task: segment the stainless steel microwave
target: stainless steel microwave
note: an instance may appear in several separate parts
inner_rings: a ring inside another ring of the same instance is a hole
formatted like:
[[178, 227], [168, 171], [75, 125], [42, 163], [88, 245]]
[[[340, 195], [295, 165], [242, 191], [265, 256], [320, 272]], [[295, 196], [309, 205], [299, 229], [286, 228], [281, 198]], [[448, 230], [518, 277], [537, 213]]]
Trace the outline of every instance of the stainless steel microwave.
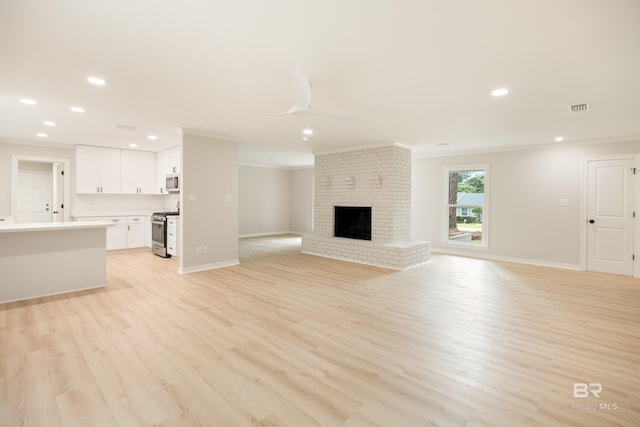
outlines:
[[166, 182], [165, 187], [167, 192], [172, 193], [176, 193], [180, 191], [180, 178], [179, 174], [170, 174], [166, 176]]

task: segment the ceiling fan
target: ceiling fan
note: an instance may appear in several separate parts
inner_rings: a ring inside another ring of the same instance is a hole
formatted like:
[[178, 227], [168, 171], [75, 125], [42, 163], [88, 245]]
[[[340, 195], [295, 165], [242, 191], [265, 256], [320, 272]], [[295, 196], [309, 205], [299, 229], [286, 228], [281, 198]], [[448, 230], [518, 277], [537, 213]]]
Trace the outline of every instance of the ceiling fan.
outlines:
[[272, 118], [287, 115], [302, 117], [309, 117], [311, 116], [349, 122], [362, 122], [361, 120], [343, 116], [320, 113], [318, 113], [311, 108], [311, 87], [309, 81], [301, 70], [296, 68], [293, 75], [293, 86], [295, 99], [295, 103], [291, 108], [286, 111], [270, 115], [257, 117], [236, 122], [240, 124], [253, 122]]

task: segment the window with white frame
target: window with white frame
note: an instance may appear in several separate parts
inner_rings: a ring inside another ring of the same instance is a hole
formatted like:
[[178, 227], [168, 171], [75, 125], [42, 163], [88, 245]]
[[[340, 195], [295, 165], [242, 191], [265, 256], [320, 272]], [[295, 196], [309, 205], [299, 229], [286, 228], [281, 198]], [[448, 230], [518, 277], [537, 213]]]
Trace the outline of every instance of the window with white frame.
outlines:
[[445, 241], [452, 244], [486, 248], [488, 244], [488, 190], [489, 164], [453, 166], [445, 167], [446, 197], [446, 210]]

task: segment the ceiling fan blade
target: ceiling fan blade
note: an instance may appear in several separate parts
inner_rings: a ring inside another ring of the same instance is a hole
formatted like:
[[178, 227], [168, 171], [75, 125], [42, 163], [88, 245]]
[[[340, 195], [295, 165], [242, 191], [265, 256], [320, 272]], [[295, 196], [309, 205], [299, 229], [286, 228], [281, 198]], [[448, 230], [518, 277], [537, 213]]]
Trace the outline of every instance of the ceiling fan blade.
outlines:
[[251, 122], [259, 121], [263, 120], [280, 116], [287, 115], [291, 114], [291, 113], [287, 111], [288, 112], [283, 112], [275, 114], [264, 116], [257, 117], [240, 121], [236, 122], [238, 124], [250, 123]]
[[311, 88], [308, 80], [304, 74], [301, 70], [296, 68], [294, 71], [294, 84], [295, 104], [300, 110], [304, 110], [309, 109], [310, 105], [311, 97]]

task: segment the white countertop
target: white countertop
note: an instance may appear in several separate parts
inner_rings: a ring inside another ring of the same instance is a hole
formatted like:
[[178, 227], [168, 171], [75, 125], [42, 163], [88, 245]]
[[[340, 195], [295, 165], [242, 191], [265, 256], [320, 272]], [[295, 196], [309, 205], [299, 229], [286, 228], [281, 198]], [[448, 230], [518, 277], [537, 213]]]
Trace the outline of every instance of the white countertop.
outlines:
[[0, 224], [0, 233], [18, 232], [37, 231], [70, 230], [73, 229], [94, 228], [98, 228], [111, 226], [115, 225], [113, 223], [104, 221], [73, 221], [69, 222], [47, 223], [33, 223], [11, 224]]
[[[151, 216], [154, 211], [150, 210], [146, 210], [144, 211], [90, 211], [92, 212], [72, 211], [70, 216], [73, 218], [105, 217], [109, 217], [132, 216]], [[170, 210], [169, 208], [164, 210]]]

